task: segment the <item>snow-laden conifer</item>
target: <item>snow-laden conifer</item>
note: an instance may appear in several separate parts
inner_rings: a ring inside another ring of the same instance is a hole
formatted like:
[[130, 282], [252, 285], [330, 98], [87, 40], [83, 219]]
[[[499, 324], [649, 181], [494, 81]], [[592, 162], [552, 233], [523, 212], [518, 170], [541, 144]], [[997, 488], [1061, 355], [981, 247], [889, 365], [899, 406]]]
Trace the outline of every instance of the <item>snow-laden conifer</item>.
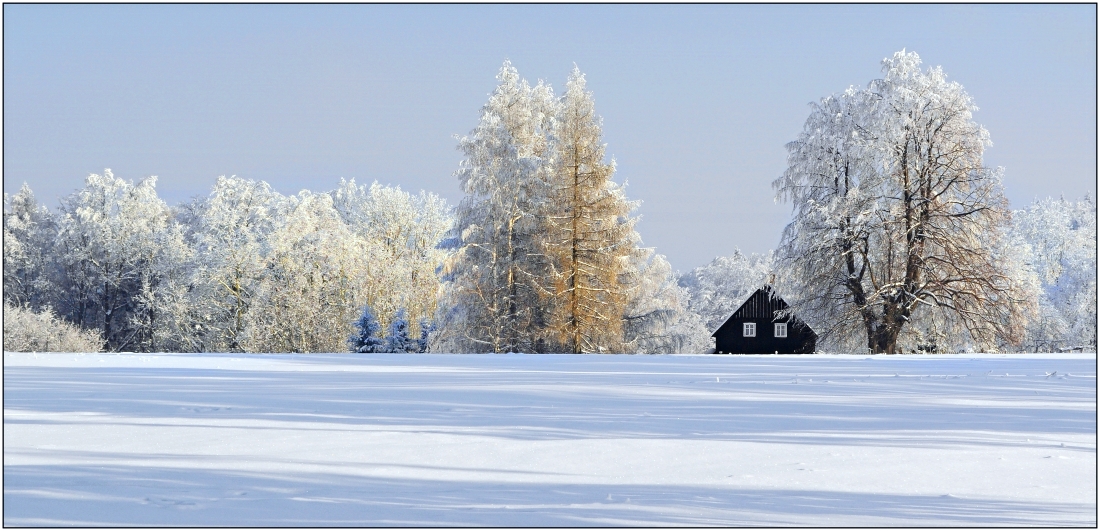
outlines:
[[395, 315], [388, 328], [384, 341], [384, 352], [395, 353], [411, 353], [419, 352], [419, 344], [415, 339], [411, 339], [409, 325], [405, 310], [402, 307]]
[[539, 351], [546, 340], [544, 302], [550, 294], [550, 264], [541, 246], [546, 220], [542, 210], [548, 194], [547, 135], [553, 116], [553, 99], [549, 87], [542, 84], [532, 89], [509, 62], [505, 62], [498, 75], [499, 84], [482, 109], [478, 126], [468, 135], [459, 139], [459, 148], [465, 157], [456, 175], [466, 196], [457, 208], [455, 231], [461, 244], [443, 273], [454, 280], [449, 284], [443, 313], [445, 344], [454, 350], [480, 352]]
[[562, 96], [556, 100], [548, 84], [530, 87], [507, 61], [498, 75], [499, 84], [482, 110], [479, 126], [459, 143], [465, 157], [457, 174], [466, 196], [458, 207], [456, 229], [457, 251], [442, 272], [447, 281], [434, 348], [460, 351], [597, 352], [647, 351], [692, 348], [678, 338], [695, 332], [673, 332], [686, 327], [675, 283], [664, 258], [642, 247], [631, 214], [638, 203], [627, 200], [622, 186], [613, 181], [615, 161], [605, 161], [601, 118], [596, 114], [592, 94], [586, 90], [584, 76], [574, 67]]
[[375, 317], [369, 305], [365, 305], [362, 313], [355, 324], [355, 331], [348, 341], [351, 352], [362, 353], [371, 353], [384, 352], [385, 345], [385, 341], [380, 335], [381, 326]]
[[548, 203], [553, 208], [547, 217], [549, 231], [544, 248], [555, 264], [555, 297], [551, 324], [558, 342], [567, 352], [618, 352], [624, 350], [623, 317], [628, 315], [629, 285], [637, 280], [629, 277], [639, 271], [632, 267], [640, 240], [634, 230], [635, 219], [630, 214], [638, 205], [626, 199], [623, 187], [612, 180], [615, 170], [615, 161], [604, 162], [606, 145], [602, 142], [602, 119], [595, 111], [594, 99], [579, 68], [574, 66], [558, 104], [558, 116], [552, 142], [554, 172]]

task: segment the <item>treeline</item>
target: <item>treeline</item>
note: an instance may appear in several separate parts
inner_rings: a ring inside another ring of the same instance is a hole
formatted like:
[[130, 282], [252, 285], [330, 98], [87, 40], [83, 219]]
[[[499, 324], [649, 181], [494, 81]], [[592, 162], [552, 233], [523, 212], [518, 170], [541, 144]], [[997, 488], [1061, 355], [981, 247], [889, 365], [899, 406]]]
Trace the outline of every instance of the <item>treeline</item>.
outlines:
[[63, 199], [57, 215], [37, 204], [28, 186], [4, 203], [4, 299], [13, 306], [54, 313], [79, 328], [99, 332], [108, 351], [260, 352], [417, 351], [470, 352], [695, 352], [707, 348], [702, 322], [684, 307], [686, 297], [666, 259], [641, 245], [631, 214], [636, 206], [613, 179], [615, 162], [605, 163], [600, 120], [582, 74], [575, 69], [561, 98], [545, 83], [531, 88], [507, 62], [475, 130], [458, 144], [465, 156], [457, 175], [466, 197], [455, 210], [434, 194], [413, 195], [396, 188], [342, 181], [335, 191], [282, 196], [262, 181], [220, 177], [208, 196], [172, 208], [155, 195], [155, 176], [133, 184], [110, 174], [88, 176], [83, 189]]
[[369, 305], [387, 326], [399, 313], [412, 321], [413, 332], [434, 318], [440, 284], [436, 269], [448, 253], [437, 246], [453, 223], [445, 201], [431, 194], [412, 195], [397, 188], [342, 181], [335, 191], [317, 194], [307, 190], [291, 196], [279, 195], [267, 183], [231, 177], [219, 178], [208, 196], [171, 208], [155, 194], [155, 176], [133, 185], [106, 172], [88, 177], [84, 189], [62, 200], [57, 216], [37, 204], [27, 186], [4, 204], [4, 302], [38, 311], [48, 309], [79, 328], [98, 331], [108, 351], [243, 352], [346, 352], [354, 319]]
[[917, 54], [900, 52], [884, 62], [885, 78], [823, 99], [813, 107], [804, 131], [789, 147], [788, 170], [774, 183], [778, 197], [792, 202], [795, 214], [776, 251], [748, 256], [738, 252], [679, 276], [663, 256], [644, 246], [635, 230], [637, 202], [628, 199], [602, 143], [602, 123], [581, 71], [574, 68], [560, 97], [543, 81], [531, 87], [507, 61], [472, 133], [457, 140], [464, 157], [456, 176], [466, 197], [454, 209], [435, 194], [341, 180], [334, 191], [283, 196], [261, 181], [220, 176], [208, 195], [172, 207], [156, 196], [154, 176], [133, 184], [106, 172], [88, 177], [83, 188], [63, 199], [56, 213], [38, 204], [28, 186], [4, 201], [4, 349], [218, 352], [495, 352], [655, 353], [704, 352], [714, 347], [710, 335], [762, 284], [771, 284], [820, 335], [818, 350], [887, 352], [1046, 351], [1096, 347], [1096, 201], [1041, 200], [1024, 210], [1009, 211], [1000, 187], [1001, 171], [981, 165], [989, 134], [971, 120], [971, 98], [938, 69], [920, 70]]

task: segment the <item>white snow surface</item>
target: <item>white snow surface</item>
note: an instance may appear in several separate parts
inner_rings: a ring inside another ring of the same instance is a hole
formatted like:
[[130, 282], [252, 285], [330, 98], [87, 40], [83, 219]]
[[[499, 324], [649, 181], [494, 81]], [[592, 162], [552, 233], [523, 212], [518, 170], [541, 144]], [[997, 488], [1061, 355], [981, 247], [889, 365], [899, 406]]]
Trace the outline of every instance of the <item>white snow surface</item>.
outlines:
[[1096, 354], [869, 356], [865, 355], [721, 356], [350, 354], [315, 355], [75, 354], [4, 353], [4, 526], [458, 526], [808, 525], [813, 526], [1096, 526]]

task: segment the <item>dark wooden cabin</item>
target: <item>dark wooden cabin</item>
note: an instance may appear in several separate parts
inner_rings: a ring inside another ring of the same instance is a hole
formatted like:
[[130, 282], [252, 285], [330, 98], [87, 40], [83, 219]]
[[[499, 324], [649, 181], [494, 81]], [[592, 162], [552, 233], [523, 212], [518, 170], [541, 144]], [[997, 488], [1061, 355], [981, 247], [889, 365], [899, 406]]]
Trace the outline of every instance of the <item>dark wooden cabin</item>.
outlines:
[[788, 304], [775, 294], [770, 286], [765, 286], [751, 295], [714, 333], [716, 353], [761, 354], [791, 354], [814, 353], [816, 346], [817, 334], [796, 316], [792, 314], [782, 318], [775, 318], [775, 312], [787, 309]]

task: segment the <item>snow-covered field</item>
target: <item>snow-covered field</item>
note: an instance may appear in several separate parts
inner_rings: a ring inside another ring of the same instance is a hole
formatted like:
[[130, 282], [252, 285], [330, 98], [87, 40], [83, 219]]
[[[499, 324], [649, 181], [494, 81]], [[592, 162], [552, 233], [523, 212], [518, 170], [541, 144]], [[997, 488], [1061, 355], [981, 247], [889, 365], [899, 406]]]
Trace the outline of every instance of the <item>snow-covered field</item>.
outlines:
[[444, 526], [453, 525], [554, 526], [655, 525], [979, 526], [1096, 526], [1096, 358], [1095, 354], [912, 356], [284, 355], [4, 354], [4, 525]]

